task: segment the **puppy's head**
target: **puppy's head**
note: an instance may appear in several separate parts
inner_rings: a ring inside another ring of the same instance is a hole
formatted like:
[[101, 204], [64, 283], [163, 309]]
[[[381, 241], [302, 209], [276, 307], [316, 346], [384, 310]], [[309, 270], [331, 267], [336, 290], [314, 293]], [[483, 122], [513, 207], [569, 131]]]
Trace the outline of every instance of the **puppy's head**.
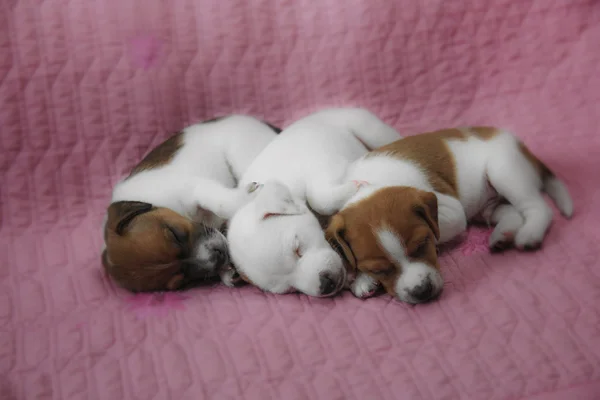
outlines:
[[167, 208], [155, 207], [148, 203], [131, 201], [120, 201], [111, 204], [108, 209], [104, 233], [106, 247], [102, 255], [103, 264], [108, 274], [118, 283], [125, 288], [135, 292], [146, 291], [175, 290], [192, 281], [216, 276], [219, 269], [228, 264], [228, 255], [225, 237], [217, 230], [192, 221]]
[[302, 200], [293, 196], [288, 187], [277, 182], [268, 182], [254, 190], [256, 194], [251, 201], [239, 210], [230, 221], [227, 234], [231, 259], [244, 279], [264, 290], [275, 293], [284, 293], [292, 291], [299, 291], [308, 295], [320, 297], [333, 295], [341, 290], [346, 280], [346, 274], [341, 257], [328, 245], [317, 219], [309, 210]]
[[409, 303], [422, 303], [436, 298], [442, 290], [443, 280], [439, 271], [436, 244], [439, 234], [437, 215], [437, 199], [434, 194], [408, 187], [389, 187], [378, 190], [368, 197], [350, 206], [333, 216], [326, 231], [326, 237], [346, 259], [349, 264], [380, 282], [389, 294]]

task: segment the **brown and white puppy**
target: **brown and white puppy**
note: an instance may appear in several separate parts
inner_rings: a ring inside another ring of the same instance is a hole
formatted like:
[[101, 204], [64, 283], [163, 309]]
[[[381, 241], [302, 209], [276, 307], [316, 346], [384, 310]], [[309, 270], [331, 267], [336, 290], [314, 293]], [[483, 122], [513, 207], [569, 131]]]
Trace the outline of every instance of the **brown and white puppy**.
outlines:
[[487, 127], [474, 127], [461, 129], [449, 129], [408, 137], [375, 150], [351, 165], [346, 179], [366, 181], [371, 185], [364, 186], [332, 219], [327, 229], [327, 236], [334, 245], [339, 247], [345, 257], [359, 272], [350, 289], [359, 297], [371, 296], [379, 283], [390, 294], [405, 302], [418, 303], [436, 298], [442, 290], [443, 280], [439, 270], [436, 245], [450, 240], [465, 230], [468, 221], [479, 216], [496, 225], [489, 242], [490, 249], [501, 249], [513, 244], [520, 249], [534, 249], [540, 246], [552, 219], [552, 211], [543, 198], [541, 192], [547, 193], [564, 216], [571, 218], [574, 205], [565, 185], [513, 135], [503, 130]]
[[[102, 262], [109, 275], [123, 287], [135, 292], [144, 291], [175, 290], [195, 280], [220, 276], [225, 284], [232, 285], [233, 270], [229, 268], [229, 259], [226, 239], [220, 230], [226, 221], [209, 210], [201, 208], [195, 196], [202, 191], [206, 182], [216, 182], [222, 186], [232, 188], [254, 159], [281, 130], [251, 117], [242, 115], [233, 115], [190, 126], [153, 149], [132, 171], [130, 175], [115, 186], [105, 219], [104, 230], [105, 247], [102, 253]], [[238, 191], [242, 195], [247, 191]]]

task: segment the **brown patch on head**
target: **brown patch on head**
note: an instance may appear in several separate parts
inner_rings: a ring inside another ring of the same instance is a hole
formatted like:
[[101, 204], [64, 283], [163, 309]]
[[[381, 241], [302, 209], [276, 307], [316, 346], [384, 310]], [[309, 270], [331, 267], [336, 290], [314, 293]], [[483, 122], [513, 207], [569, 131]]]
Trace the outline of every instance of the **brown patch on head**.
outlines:
[[124, 201], [111, 204], [108, 210], [108, 216], [105, 228], [105, 237], [106, 249], [102, 255], [103, 264], [108, 274], [123, 287], [134, 292], [164, 290], [174, 290], [183, 284], [184, 275], [181, 271], [181, 261], [188, 257], [193, 241], [193, 227], [192, 222], [170, 209], [153, 207], [149, 203]]
[[133, 168], [129, 176], [130, 177], [140, 172], [163, 166], [171, 162], [174, 157], [182, 146], [183, 144], [183, 132], [179, 132], [166, 140], [151, 151]]
[[348, 263], [360, 271], [368, 274], [382, 284], [388, 293], [395, 295], [395, 283], [402, 272], [402, 265], [392, 259], [378, 241], [377, 232], [384, 229], [391, 231], [403, 242], [409, 259], [418, 260], [438, 268], [436, 241], [439, 237], [439, 231], [437, 219], [437, 197], [432, 193], [408, 187], [389, 187], [380, 190], [357, 203], [346, 208], [334, 216], [326, 231], [326, 237]]

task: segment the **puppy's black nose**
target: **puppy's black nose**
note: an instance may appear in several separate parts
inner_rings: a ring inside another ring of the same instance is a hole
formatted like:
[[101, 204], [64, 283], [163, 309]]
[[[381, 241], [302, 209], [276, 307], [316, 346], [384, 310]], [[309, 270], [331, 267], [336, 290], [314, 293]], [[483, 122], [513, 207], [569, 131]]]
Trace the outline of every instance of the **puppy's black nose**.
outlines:
[[418, 286], [413, 289], [410, 293], [412, 297], [416, 300], [420, 302], [424, 302], [431, 299], [434, 293], [434, 286], [429, 276], [425, 281], [425, 282]]
[[331, 294], [335, 291], [336, 287], [336, 283], [329, 273], [321, 273], [320, 276], [320, 292], [322, 296]]

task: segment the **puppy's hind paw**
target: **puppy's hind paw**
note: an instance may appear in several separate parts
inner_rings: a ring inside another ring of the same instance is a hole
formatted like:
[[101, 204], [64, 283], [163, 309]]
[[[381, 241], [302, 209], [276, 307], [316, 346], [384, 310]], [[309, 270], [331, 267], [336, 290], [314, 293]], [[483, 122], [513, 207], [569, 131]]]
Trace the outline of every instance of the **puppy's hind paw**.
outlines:
[[530, 251], [536, 250], [541, 247], [544, 236], [544, 232], [540, 232], [538, 229], [534, 229], [529, 227], [522, 227], [518, 232], [515, 237], [515, 245], [519, 250]]

